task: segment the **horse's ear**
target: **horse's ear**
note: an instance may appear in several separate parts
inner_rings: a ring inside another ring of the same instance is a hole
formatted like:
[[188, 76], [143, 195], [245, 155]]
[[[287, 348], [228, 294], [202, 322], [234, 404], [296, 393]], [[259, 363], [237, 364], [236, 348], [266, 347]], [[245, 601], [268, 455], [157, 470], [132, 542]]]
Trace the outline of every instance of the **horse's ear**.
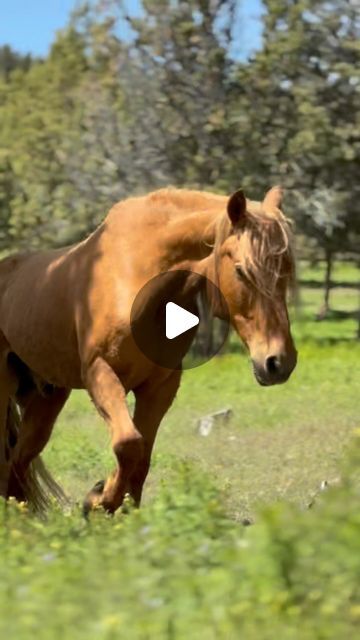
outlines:
[[227, 212], [231, 222], [234, 227], [243, 226], [245, 222], [246, 216], [246, 200], [243, 190], [238, 190], [230, 196], [227, 206]]
[[283, 195], [283, 189], [279, 186], [274, 186], [267, 192], [263, 201], [263, 206], [264, 210], [268, 209], [270, 210], [280, 208], [281, 203]]

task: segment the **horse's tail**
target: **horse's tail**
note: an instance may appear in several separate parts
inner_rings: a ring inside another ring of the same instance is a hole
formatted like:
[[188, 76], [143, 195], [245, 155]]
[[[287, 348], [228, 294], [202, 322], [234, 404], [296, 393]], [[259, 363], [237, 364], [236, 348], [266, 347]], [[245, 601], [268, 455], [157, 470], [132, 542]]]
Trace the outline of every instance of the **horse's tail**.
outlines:
[[[8, 497], [14, 497], [19, 501], [23, 501], [28, 503], [31, 509], [37, 512], [42, 512], [46, 510], [54, 499], [60, 502], [64, 503], [67, 499], [62, 489], [55, 480], [47, 469], [40, 456], [37, 456], [30, 464], [24, 472], [16, 461], [12, 465], [8, 488]], [[10, 448], [14, 447], [17, 441], [21, 425], [21, 417], [20, 412], [16, 403], [12, 398], [9, 402], [7, 421], [7, 439]]]

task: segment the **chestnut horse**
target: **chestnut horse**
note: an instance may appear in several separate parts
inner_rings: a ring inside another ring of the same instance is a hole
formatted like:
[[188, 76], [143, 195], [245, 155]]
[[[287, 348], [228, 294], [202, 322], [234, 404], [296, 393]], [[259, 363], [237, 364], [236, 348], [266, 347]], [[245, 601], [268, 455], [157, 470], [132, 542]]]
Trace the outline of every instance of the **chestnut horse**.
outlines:
[[[241, 190], [229, 198], [205, 192], [163, 189], [142, 197], [131, 198], [114, 205], [102, 224], [85, 240], [69, 248], [9, 256], [0, 262], [0, 496], [33, 501], [35, 507], [43, 506], [50, 491], [60, 494], [61, 490], [45, 469], [39, 455], [49, 439], [55, 422], [72, 389], [86, 389], [100, 414], [108, 424], [117, 468], [105, 482], [98, 482], [86, 497], [86, 511], [99, 505], [113, 513], [121, 504], [127, 491], [139, 505], [158, 425], [175, 397], [181, 378], [181, 362], [190, 345], [171, 340], [172, 360], [177, 366], [170, 370], [154, 364], [138, 349], [131, 332], [130, 311], [136, 294], [149, 279], [166, 271], [169, 282], [183, 290], [183, 301], [193, 302], [198, 292], [191, 287], [192, 273], [204, 275], [219, 287], [227, 304], [231, 323], [248, 349], [256, 378], [261, 385], [270, 385], [286, 381], [296, 365], [296, 353], [290, 331], [286, 302], [288, 286], [295, 271], [289, 224], [280, 209], [281, 189], [274, 186], [260, 203], [247, 200]], [[134, 416], [129, 413], [126, 397], [131, 389], [135, 396]], [[179, 283], [175, 276], [179, 269], [188, 271], [188, 276]], [[222, 315], [213, 300], [214, 315]]]

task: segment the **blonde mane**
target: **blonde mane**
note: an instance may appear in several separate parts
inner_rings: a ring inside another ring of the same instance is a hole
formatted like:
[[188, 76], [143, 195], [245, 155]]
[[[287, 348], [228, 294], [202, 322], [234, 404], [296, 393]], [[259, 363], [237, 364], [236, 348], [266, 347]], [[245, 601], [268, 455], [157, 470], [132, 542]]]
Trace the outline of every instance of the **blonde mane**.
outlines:
[[[241, 253], [238, 264], [244, 276], [257, 291], [268, 297], [272, 297], [280, 278], [283, 282], [286, 288], [293, 288], [295, 281], [295, 262], [291, 222], [278, 207], [270, 207], [261, 202], [247, 199], [246, 221], [241, 231]], [[232, 230], [231, 223], [226, 211], [228, 196], [220, 195], [204, 191], [188, 190], [169, 187], [155, 191], [146, 197], [156, 205], [160, 204], [173, 207], [174, 212], [214, 210], [219, 211], [219, 218], [216, 227], [215, 240], [213, 247], [215, 262], [215, 277], [217, 283], [222, 245], [231, 234], [237, 232]]]
[[[241, 253], [239, 257], [238, 265], [243, 275], [255, 289], [267, 297], [273, 297], [278, 283], [281, 278], [286, 288], [293, 288], [295, 280], [295, 262], [293, 236], [290, 220], [286, 218], [280, 209], [264, 210], [261, 202], [247, 201], [246, 221], [241, 231]], [[219, 267], [221, 252], [221, 247], [227, 238], [237, 231], [232, 229], [228, 215], [225, 213], [220, 219], [217, 227], [214, 246], [215, 268], [216, 279], [218, 280]]]

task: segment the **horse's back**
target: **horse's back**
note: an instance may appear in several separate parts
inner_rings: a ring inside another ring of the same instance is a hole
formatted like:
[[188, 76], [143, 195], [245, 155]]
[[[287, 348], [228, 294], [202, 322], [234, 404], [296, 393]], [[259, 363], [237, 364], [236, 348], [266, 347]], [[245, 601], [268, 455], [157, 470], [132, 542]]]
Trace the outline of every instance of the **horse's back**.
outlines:
[[[52, 265], [58, 263], [60, 257], [64, 254], [66, 250], [53, 250], [34, 252], [27, 252], [17, 253], [3, 258], [0, 262], [0, 328], [1, 326], [1, 317], [4, 312], [4, 300], [6, 305], [16, 290], [22, 289], [25, 300], [26, 298], [33, 299], [37, 289], [45, 278]], [[12, 301], [13, 304], [17, 302], [17, 296]]]

